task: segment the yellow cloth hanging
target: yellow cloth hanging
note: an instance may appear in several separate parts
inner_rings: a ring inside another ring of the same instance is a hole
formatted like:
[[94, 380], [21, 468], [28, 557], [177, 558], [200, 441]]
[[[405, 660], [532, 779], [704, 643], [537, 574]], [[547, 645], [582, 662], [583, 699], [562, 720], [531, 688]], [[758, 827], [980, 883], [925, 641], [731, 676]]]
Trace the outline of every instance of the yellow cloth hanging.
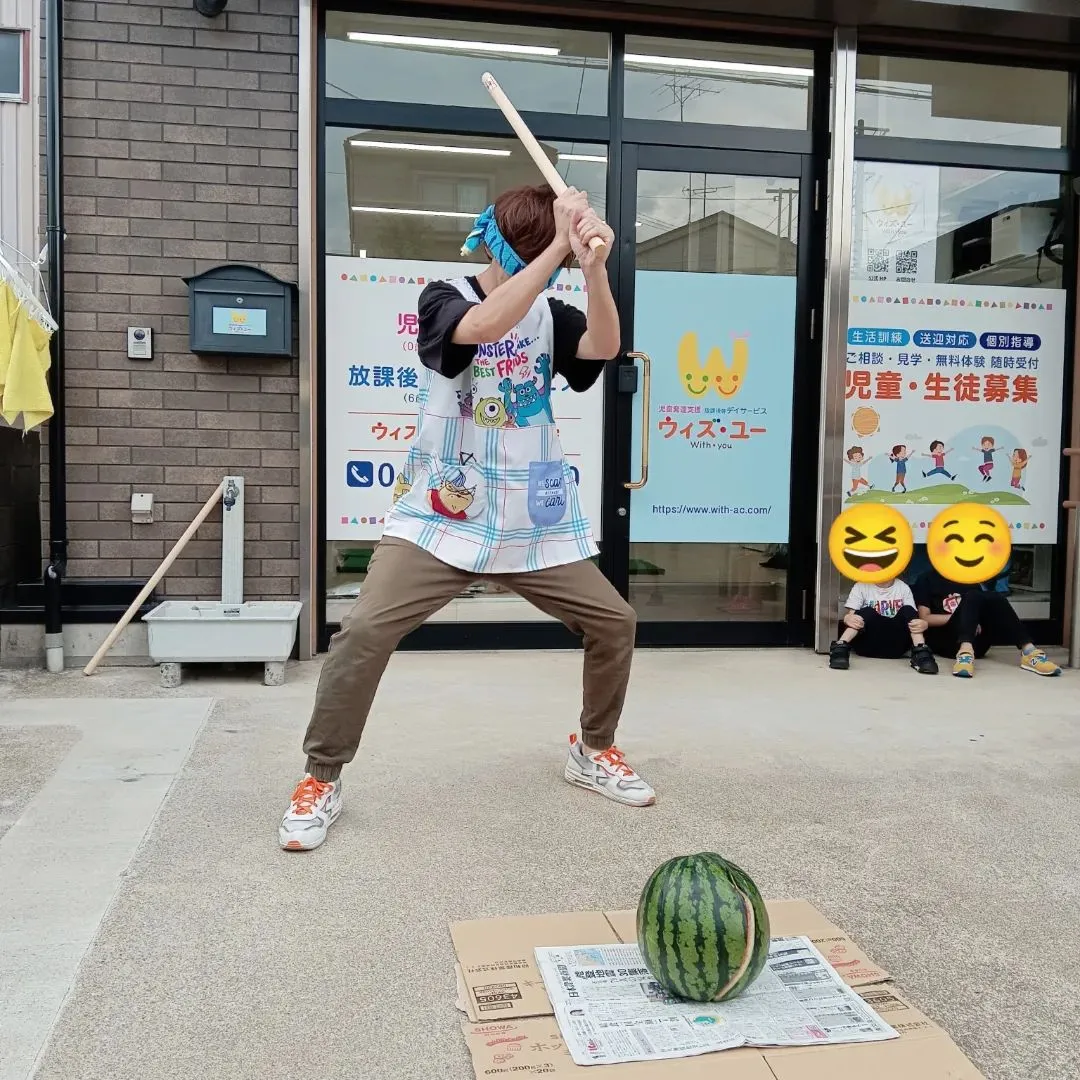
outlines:
[[19, 413], [23, 415], [23, 430], [30, 430], [52, 417], [54, 409], [48, 386], [47, 373], [51, 363], [49, 348], [51, 332], [37, 322], [20, 302], [7, 282], [0, 281], [0, 414], [9, 425], [14, 425]]

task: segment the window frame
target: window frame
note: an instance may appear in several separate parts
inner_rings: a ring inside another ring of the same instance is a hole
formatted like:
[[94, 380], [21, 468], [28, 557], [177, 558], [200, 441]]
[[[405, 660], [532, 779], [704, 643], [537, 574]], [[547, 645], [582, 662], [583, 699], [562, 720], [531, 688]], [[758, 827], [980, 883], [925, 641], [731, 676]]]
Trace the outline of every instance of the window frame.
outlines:
[[[830, 132], [821, 125], [801, 131], [624, 118], [623, 58], [627, 35], [701, 37], [713, 41], [812, 49], [815, 54], [814, 109], [826, 116], [834, 27], [825, 23], [788, 25], [773, 31], [745, 22], [710, 19], [707, 12], [653, 19], [624, 15], [541, 16], [536, 10], [494, 10], [483, 4], [464, 7], [444, 2], [413, 3], [408, 0], [367, 0], [363, 9], [371, 14], [416, 15], [439, 19], [599, 31], [609, 35], [607, 116], [523, 112], [528, 127], [542, 140], [602, 144], [608, 146], [608, 209], [618, 221], [621, 204], [619, 189], [624, 148], [638, 143], [687, 151], [709, 148], [812, 155], [817, 170], [829, 155]], [[859, 36], [859, 53], [1066, 71], [1070, 73], [1067, 147], [1047, 149], [855, 135], [854, 159], [1054, 174], [1080, 178], [1080, 110], [1077, 105], [1080, 66], [1074, 56], [1040, 46], [1040, 54], [993, 52], [952, 39], [939, 49], [925, 49], [913, 40], [871, 33]], [[317, 106], [315, 161], [316, 192], [317, 292], [324, 296], [326, 221], [325, 191], [326, 139], [332, 129], [398, 130], [462, 136], [506, 136], [507, 124], [497, 109], [331, 97], [326, 96], [326, 7], [319, 7], [315, 87]], [[576, 647], [576, 642], [557, 624], [438, 624], [426, 627], [402, 647], [467, 648], [490, 644], [491, 627], [497, 627], [501, 645], [512, 647]], [[325, 650], [334, 626], [327, 623], [325, 520], [323, 516], [326, 475], [323, 392], [325, 304], [319, 304], [319, 333], [313, 357], [317, 420], [316, 477], [312, 495], [317, 519], [314, 564], [316, 584], [314, 595], [319, 652]], [[1076, 257], [1077, 201], [1074, 193], [1067, 201], [1067, 228], [1074, 244], [1066, 260], [1063, 286], [1069, 291], [1064, 379], [1069, 386], [1074, 366], [1077, 277]], [[1052, 596], [1050, 619], [1030, 624], [1036, 636], [1060, 641], [1064, 622], [1064, 589]], [[1064, 581], [1067, 515], [1060, 513], [1058, 538], [1053, 548], [1053, 581]], [[1062, 445], [1068, 445], [1073, 408], [1067, 393], [1062, 409]], [[605, 438], [605, 463], [621, 464], [610, 439], [614, 428], [609, 414]], [[1062, 459], [1062, 484], [1068, 480], [1067, 463]], [[826, 188], [825, 176], [815, 171], [813, 178]], [[818, 252], [824, 277], [824, 250]], [[342, 0], [333, 7], [350, 9]]]
[[0, 90], [0, 102], [23, 104], [28, 104], [30, 100], [30, 31], [22, 27], [0, 26], [0, 35], [18, 36], [20, 40], [19, 56], [19, 77], [20, 88], [18, 92], [11, 93]]
[[[1080, 68], [1058, 64], [1050, 65], [1069, 72], [1068, 119], [1066, 145], [1060, 149], [1028, 147], [1012, 144], [987, 144], [855, 134], [853, 161], [919, 165], [940, 168], [954, 167], [1015, 173], [1040, 173], [1058, 176], [1062, 185], [1066, 242], [1061, 286], [1066, 292], [1066, 320], [1062, 378], [1063, 394], [1059, 448], [1070, 446], [1073, 417], [1073, 387], [1078, 337], [1077, 326], [1080, 241], [1078, 237], [1080, 166]], [[1033, 631], [1056, 641], [1061, 640], [1066, 622], [1065, 587], [1053, 588], [1065, 582], [1069, 543], [1069, 515], [1059, 507], [1056, 537], [1051, 549], [1051, 590], [1048, 619], [1027, 621]], [[889, 55], [1003, 65], [1011, 57], [959, 55], [948, 51], [934, 52], [906, 49], [885, 49], [868, 42], [870, 55]], [[1059, 493], [1066, 498], [1070, 489], [1069, 459], [1062, 456], [1059, 465]], [[1018, 60], [1011, 67], [1047, 67]]]

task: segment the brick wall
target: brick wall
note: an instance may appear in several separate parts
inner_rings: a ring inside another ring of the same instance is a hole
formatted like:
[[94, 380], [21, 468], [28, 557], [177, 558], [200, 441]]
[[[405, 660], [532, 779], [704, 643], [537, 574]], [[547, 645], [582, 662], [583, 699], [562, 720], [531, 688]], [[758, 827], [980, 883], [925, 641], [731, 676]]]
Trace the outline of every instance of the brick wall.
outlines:
[[[66, 287], [69, 570], [70, 577], [148, 577], [226, 472], [242, 473], [246, 482], [246, 599], [298, 594], [299, 496], [298, 365], [287, 360], [198, 359], [188, 351], [186, 276], [225, 262], [248, 262], [293, 282], [297, 273], [297, 111], [298, 25], [296, 0], [230, 0], [225, 14], [210, 21], [193, 10], [191, 0], [66, 1], [65, 7], [65, 131]], [[160, 587], [169, 596], [213, 598], [220, 594], [220, 516], [218, 510], [197, 534]], [[155, 353], [151, 363], [126, 357], [126, 327], [151, 326]], [[129, 496], [137, 490], [155, 494], [155, 524], [132, 525]]]

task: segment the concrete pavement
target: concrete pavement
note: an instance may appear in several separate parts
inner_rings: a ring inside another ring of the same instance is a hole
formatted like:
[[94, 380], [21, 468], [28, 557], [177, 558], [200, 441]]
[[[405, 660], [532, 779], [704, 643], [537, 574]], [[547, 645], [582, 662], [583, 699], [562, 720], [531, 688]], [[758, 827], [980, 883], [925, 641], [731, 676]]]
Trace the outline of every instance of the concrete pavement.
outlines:
[[[1008, 653], [982, 664], [974, 682], [916, 676], [902, 663], [859, 661], [839, 674], [805, 651], [641, 652], [619, 742], [661, 795], [652, 810], [628, 811], [562, 782], [563, 743], [579, 708], [580, 654], [403, 654], [395, 657], [378, 698], [360, 757], [345, 776], [346, 810], [321, 851], [291, 856], [276, 849], [275, 826], [303, 764], [299, 749], [318, 665], [293, 666], [285, 687], [264, 688], [256, 671], [190, 676], [178, 691], [160, 691], [153, 671], [108, 668], [93, 678], [7, 673], [0, 678], [0, 759], [20, 731], [19, 764], [0, 771], [4, 797], [23, 791], [25, 762], [39, 762], [33, 791], [0, 813], [16, 819], [0, 840], [0, 939], [28, 954], [65, 935], [57, 881], [9, 871], [30, 856], [45, 868], [67, 858], [67, 880], [83, 875], [97, 898], [81, 915], [85, 954], [75, 980], [67, 963], [26, 993], [48, 1012], [60, 986], [68, 996], [54, 1024], [38, 1024], [40, 1080], [219, 1077], [270, 1080], [316, 1075], [335, 1080], [468, 1080], [472, 1074], [457, 1026], [448, 921], [485, 915], [633, 906], [648, 872], [671, 854], [713, 848], [747, 867], [768, 897], [806, 897], [892, 971], [900, 988], [948, 1030], [991, 1080], [1074, 1080], [1080, 1073], [1080, 983], [1071, 956], [1080, 918], [1080, 756], [1075, 673], [1047, 681], [1018, 671]], [[87, 768], [80, 748], [92, 734], [108, 746], [130, 738], [162, 760], [156, 788], [130, 812], [110, 866], [95, 873], [78, 859], [73, 830], [115, 829], [116, 793], [132, 788], [113, 754], [110, 767]], [[23, 1080], [31, 1074], [1, 1057], [0, 1080]], [[0, 1003], [21, 976], [0, 965]], [[62, 797], [72, 809], [51, 822], [41, 807]], [[45, 898], [44, 915], [31, 926], [19, 915]], [[0, 1004], [0, 1030], [22, 1020]]]

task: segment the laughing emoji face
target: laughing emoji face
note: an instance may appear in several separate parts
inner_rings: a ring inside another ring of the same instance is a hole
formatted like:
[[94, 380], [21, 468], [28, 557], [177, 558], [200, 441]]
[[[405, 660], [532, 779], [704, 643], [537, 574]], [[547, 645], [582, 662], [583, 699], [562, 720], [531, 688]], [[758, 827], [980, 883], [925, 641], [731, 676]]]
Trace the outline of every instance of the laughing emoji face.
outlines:
[[996, 578], [1008, 563], [1011, 552], [1011, 538], [1008, 524], [999, 512], [988, 505], [961, 503], [945, 509], [931, 522], [927, 534], [928, 556], [935, 570], [947, 580], [961, 584], [978, 584]]
[[829, 550], [833, 563], [842, 575], [857, 582], [878, 584], [892, 580], [906, 569], [913, 554], [913, 539], [910, 525], [898, 510], [886, 504], [864, 503], [848, 508], [835, 519], [829, 533]]

